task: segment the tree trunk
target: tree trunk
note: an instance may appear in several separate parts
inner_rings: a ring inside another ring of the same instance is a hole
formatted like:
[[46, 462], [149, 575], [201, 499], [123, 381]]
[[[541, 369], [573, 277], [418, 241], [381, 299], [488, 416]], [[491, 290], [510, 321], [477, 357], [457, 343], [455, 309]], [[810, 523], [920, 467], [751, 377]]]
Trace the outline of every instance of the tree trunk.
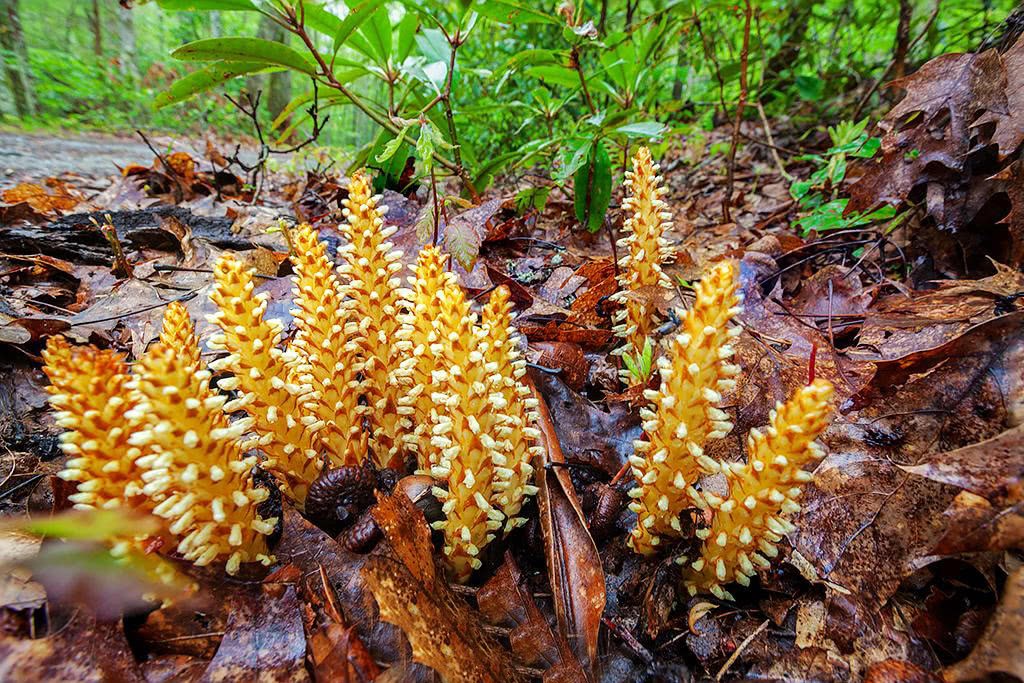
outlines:
[[[260, 74], [248, 77], [246, 83], [250, 93], [254, 98], [257, 92], [263, 91], [262, 101], [271, 117], [276, 118], [287, 105], [291, 98], [291, 73], [286, 71], [269, 74]], [[263, 17], [260, 22], [258, 33], [259, 38], [281, 42], [286, 42], [289, 35], [285, 29], [269, 18]]]
[[906, 63], [909, 47], [913, 8], [910, 0], [900, 0], [898, 24], [894, 48], [893, 67], [890, 71], [891, 79], [899, 79], [906, 75]]
[[28, 55], [20, 20], [18, 0], [0, 0], [0, 48], [4, 53], [2, 60], [5, 74], [17, 114], [20, 118], [24, 119], [35, 115], [37, 111]]
[[221, 13], [220, 11], [209, 11], [210, 27], [210, 36], [217, 39], [223, 35], [223, 29]]
[[89, 20], [93, 38], [93, 51], [96, 56], [102, 56], [103, 52], [102, 31], [101, 9], [99, 0], [92, 0], [91, 12]]
[[137, 58], [137, 44], [134, 23], [134, 16], [131, 9], [119, 6], [117, 10], [118, 28], [120, 43], [120, 54], [119, 58], [121, 74], [138, 81], [139, 73]]

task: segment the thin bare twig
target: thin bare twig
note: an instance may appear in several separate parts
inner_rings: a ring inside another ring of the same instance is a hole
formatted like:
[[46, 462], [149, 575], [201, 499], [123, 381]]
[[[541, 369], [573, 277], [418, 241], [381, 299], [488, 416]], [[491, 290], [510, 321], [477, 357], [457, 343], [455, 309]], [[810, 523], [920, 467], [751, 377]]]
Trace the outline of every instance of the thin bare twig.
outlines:
[[726, 192], [722, 207], [722, 219], [724, 223], [731, 223], [731, 209], [733, 198], [735, 167], [735, 159], [738, 146], [741, 123], [748, 96], [748, 79], [747, 75], [751, 26], [753, 11], [749, 0], [745, 0], [743, 41], [740, 56], [740, 92], [736, 107], [732, 138], [730, 145], [727, 163]]

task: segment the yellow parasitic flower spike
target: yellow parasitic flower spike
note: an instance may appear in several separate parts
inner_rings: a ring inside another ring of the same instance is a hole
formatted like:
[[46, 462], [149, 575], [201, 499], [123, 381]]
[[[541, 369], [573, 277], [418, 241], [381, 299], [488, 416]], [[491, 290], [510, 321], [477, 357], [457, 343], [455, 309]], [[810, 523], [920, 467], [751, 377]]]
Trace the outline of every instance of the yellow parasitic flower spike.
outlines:
[[227, 351], [229, 355], [209, 364], [212, 371], [230, 371], [234, 376], [219, 381], [218, 386], [225, 391], [239, 390], [239, 397], [223, 406], [227, 412], [243, 409], [254, 419], [253, 430], [259, 435], [258, 442], [245, 446], [261, 448], [268, 457], [265, 467], [278, 478], [285, 493], [301, 507], [304, 503], [309, 484], [320, 473], [321, 461], [317, 450], [320, 443], [317, 433], [325, 424], [307, 410], [305, 396], [309, 391], [308, 385], [298, 385], [285, 379], [290, 377], [288, 363], [294, 359], [276, 347], [283, 335], [280, 321], [264, 319], [268, 295], [254, 295], [253, 273], [233, 257], [227, 254], [219, 258], [214, 267], [215, 286], [210, 297], [219, 310], [208, 318], [222, 331], [208, 341], [210, 347]]
[[360, 352], [359, 369], [364, 379], [363, 386], [369, 408], [367, 413], [372, 429], [372, 450], [379, 466], [400, 465], [403, 446], [401, 426], [404, 421], [398, 411], [400, 389], [396, 373], [403, 359], [401, 348], [394, 343], [401, 325], [399, 315], [410, 305], [396, 275], [401, 269], [402, 252], [394, 250], [388, 238], [398, 230], [395, 226], [385, 227], [383, 221], [388, 207], [378, 205], [379, 197], [373, 196], [370, 180], [365, 171], [357, 171], [350, 179], [347, 198], [343, 202], [343, 212], [348, 222], [341, 226], [347, 241], [339, 250], [344, 300], [353, 317], [346, 327], [345, 334], [357, 342]]
[[674, 338], [666, 356], [657, 360], [661, 380], [660, 389], [645, 391], [644, 396], [653, 405], [640, 411], [646, 439], [635, 441], [635, 454], [629, 460], [637, 483], [630, 493], [630, 509], [638, 514], [638, 522], [627, 542], [640, 554], [653, 554], [662, 537], [678, 537], [681, 531], [678, 516], [684, 509], [694, 506], [706, 507], [705, 499], [695, 488], [698, 476], [718, 471], [718, 463], [702, 452], [707, 440], [724, 438], [733, 429], [728, 417], [719, 407], [722, 392], [733, 388], [739, 368], [727, 361], [734, 354], [729, 342], [741, 329], [729, 327], [729, 321], [740, 311], [736, 264], [722, 261], [697, 284], [695, 304], [682, 321], [681, 333]]
[[334, 266], [327, 254], [327, 246], [309, 224], [301, 224], [291, 232], [292, 259], [295, 272], [293, 293], [295, 308], [292, 312], [297, 333], [288, 348], [296, 355], [299, 383], [311, 385], [315, 393], [310, 396], [309, 409], [325, 426], [319, 435], [333, 467], [359, 464], [367, 451], [367, 438], [361, 427], [360, 409], [358, 402], [360, 391], [356, 368], [356, 345], [344, 337], [344, 326], [350, 316], [341, 303], [341, 288], [337, 280]]
[[616, 243], [627, 251], [619, 259], [619, 291], [612, 299], [624, 302], [624, 308], [616, 314], [614, 331], [625, 340], [625, 344], [615, 352], [635, 355], [642, 351], [649, 336], [659, 323], [646, 302], [650, 297], [650, 289], [656, 287], [671, 288], [671, 283], [660, 265], [672, 256], [665, 233], [671, 226], [671, 216], [661, 198], [667, 192], [661, 185], [662, 179], [647, 147], [640, 147], [632, 159], [633, 171], [627, 171], [624, 183], [629, 192], [622, 206], [629, 214], [623, 227], [627, 235]]
[[530, 397], [530, 389], [519, 380], [526, 374], [525, 360], [517, 347], [518, 335], [512, 324], [510, 294], [508, 287], [502, 286], [494, 290], [481, 313], [480, 324], [485, 330], [489, 345], [485, 357], [485, 367], [492, 390], [502, 396], [505, 406], [495, 427], [494, 438], [499, 441], [501, 454], [493, 457], [495, 468], [494, 492], [492, 501], [507, 518], [505, 533], [525, 523], [525, 518], [517, 517], [526, 496], [536, 495], [537, 488], [531, 484], [533, 469], [530, 460], [541, 447], [533, 445], [541, 435], [534, 426], [538, 420], [536, 399]]
[[143, 452], [129, 443], [134, 424], [126, 415], [136, 406], [128, 386], [130, 379], [129, 368], [123, 355], [91, 346], [71, 347], [63, 336], [50, 337], [42, 355], [45, 361], [44, 371], [50, 379], [50, 403], [56, 410], [56, 423], [66, 431], [61, 436], [61, 448], [69, 457], [59, 477], [66, 480], [78, 482], [77, 491], [69, 497], [76, 507], [113, 508], [127, 506], [144, 511], [151, 509], [152, 504], [142, 491], [142, 470], [134, 462]]
[[263, 520], [255, 507], [268, 498], [269, 491], [253, 486], [251, 472], [256, 463], [256, 456], [243, 457], [242, 434], [250, 429], [254, 419], [247, 417], [230, 424], [223, 409], [225, 398], [210, 389], [210, 371], [198, 371], [189, 364], [188, 354], [159, 342], [140, 359], [132, 386], [139, 402], [130, 416], [142, 425], [129, 439], [131, 445], [150, 448], [151, 452], [139, 458], [136, 463], [147, 470], [144, 476], [147, 494], [165, 496], [153, 509], [153, 513], [167, 520], [169, 532], [180, 540], [176, 550], [199, 567], [224, 559], [228, 574], [237, 573], [240, 563], [256, 561], [270, 565], [266, 539], [276, 526], [276, 518]]
[[506, 408], [504, 396], [495, 392], [489, 384], [484, 360], [489, 351], [485, 330], [479, 328], [460, 287], [441, 290], [440, 311], [436, 325], [438, 340], [430, 349], [438, 364], [432, 374], [435, 391], [431, 394], [435, 405], [431, 415], [431, 442], [440, 452], [439, 462], [430, 470], [435, 479], [447, 479], [448, 491], [436, 487], [433, 492], [441, 501], [446, 519], [433, 524], [444, 532], [444, 551], [454, 581], [465, 582], [482, 563], [478, 556], [483, 547], [491, 541], [504, 521], [502, 513], [491, 504], [494, 491], [494, 459], [503, 455], [494, 435], [494, 426]]
[[419, 254], [414, 274], [408, 280], [412, 290], [410, 308], [400, 319], [402, 326], [398, 334], [400, 352], [405, 356], [397, 375], [403, 390], [399, 403], [398, 412], [403, 418], [404, 441], [410, 449], [416, 451], [420, 471], [427, 471], [439, 462], [440, 451], [429, 442], [430, 415], [433, 408], [431, 372], [437, 364], [429, 347], [439, 341], [434, 325], [440, 313], [440, 292], [459, 288], [456, 277], [445, 269], [447, 258], [435, 247], [425, 247]]
[[700, 535], [705, 537], [702, 556], [690, 565], [684, 582], [691, 594], [708, 590], [721, 599], [732, 599], [721, 586], [734, 581], [746, 586], [759, 569], [767, 568], [778, 552], [776, 544], [795, 528], [784, 516], [801, 510], [797, 502], [803, 485], [814, 477], [802, 468], [825, 455], [815, 440], [829, 424], [831, 412], [828, 404], [833, 395], [833, 386], [827, 381], [819, 379], [810, 385], [803, 387], [785, 404], [780, 404], [770, 413], [770, 423], [765, 432], [752, 429], [747, 439], [748, 462], [723, 465], [730, 487], [729, 498], [715, 505], [715, 514], [711, 527]]
[[173, 301], [167, 307], [164, 313], [161, 332], [159, 336], [159, 342], [176, 349], [181, 353], [186, 355], [188, 363], [197, 370], [201, 367], [201, 353], [197, 342], [194, 324], [186, 308], [181, 302]]

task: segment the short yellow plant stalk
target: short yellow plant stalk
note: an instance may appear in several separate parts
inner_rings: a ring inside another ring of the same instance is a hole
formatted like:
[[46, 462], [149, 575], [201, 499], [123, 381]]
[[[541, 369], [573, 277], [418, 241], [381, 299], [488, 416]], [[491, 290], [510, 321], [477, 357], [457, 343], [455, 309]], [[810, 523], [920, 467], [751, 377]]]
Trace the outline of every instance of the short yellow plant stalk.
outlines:
[[519, 380], [526, 374], [526, 365], [517, 346], [518, 334], [512, 324], [510, 294], [508, 287], [502, 286], [494, 290], [481, 313], [480, 323], [488, 332], [489, 344], [485, 357], [485, 370], [490, 373], [491, 384], [503, 398], [505, 407], [495, 428], [496, 437], [501, 438], [502, 456], [494, 456], [496, 477], [492, 499], [506, 517], [505, 534], [525, 523], [526, 519], [518, 516], [526, 497], [537, 494], [537, 487], [530, 484], [533, 473], [532, 458], [542, 447], [533, 445], [541, 436], [534, 426], [538, 420], [536, 399], [532, 398], [530, 389]]
[[308, 409], [310, 386], [287, 381], [293, 376], [288, 367], [296, 359], [276, 346], [281, 342], [283, 326], [279, 321], [264, 319], [268, 298], [267, 293], [254, 295], [253, 273], [232, 256], [225, 254], [219, 258], [214, 267], [215, 286], [210, 297], [219, 310], [208, 318], [222, 330], [207, 341], [211, 348], [228, 351], [227, 356], [210, 363], [210, 368], [217, 372], [228, 371], [234, 375], [217, 382], [221, 390], [239, 392], [239, 397], [224, 406], [227, 411], [243, 410], [253, 418], [253, 428], [257, 438], [245, 444], [246, 448], [259, 448], [269, 457], [263, 465], [276, 476], [285, 493], [301, 507], [304, 503], [309, 484], [321, 471], [320, 440], [317, 434], [326, 424]]
[[439, 455], [429, 471], [437, 479], [447, 481], [447, 489], [435, 486], [434, 493], [441, 501], [445, 518], [432, 525], [445, 533], [444, 551], [453, 580], [465, 582], [482, 563], [478, 555], [510, 518], [508, 528], [514, 528], [523, 497], [537, 491], [528, 481], [533, 471], [528, 461], [537, 432], [528, 422], [536, 405], [524, 398], [520, 385], [522, 363], [512, 348], [507, 324], [507, 291], [496, 291], [485, 309], [489, 324], [479, 324], [460, 286], [444, 287], [439, 294], [439, 312], [434, 324], [434, 341], [429, 348], [435, 364], [431, 374], [430, 395], [434, 404], [430, 414], [430, 443]]
[[349, 310], [342, 306], [342, 294], [333, 263], [328, 256], [326, 245], [310, 225], [303, 223], [290, 232], [293, 267], [295, 271], [293, 295], [295, 307], [292, 311], [296, 332], [288, 348], [294, 356], [298, 382], [311, 385], [314, 393], [308, 396], [310, 410], [325, 426], [319, 437], [333, 467], [359, 464], [367, 453], [367, 436], [361, 425], [363, 408], [359, 404], [360, 386], [357, 373], [357, 345], [344, 335], [345, 324], [350, 319]]
[[127, 387], [131, 380], [129, 367], [123, 355], [91, 346], [72, 347], [63, 336], [50, 337], [42, 355], [45, 362], [44, 371], [50, 379], [50, 403], [57, 411], [55, 415], [57, 425], [65, 430], [60, 437], [62, 451], [70, 457], [58, 477], [77, 483], [77, 491], [69, 497], [78, 508], [117, 508], [125, 506], [144, 511], [152, 510], [152, 501], [143, 494], [142, 469], [134, 461], [143, 454], [138, 447], [128, 444], [135, 426], [126, 416], [136, 405]]
[[359, 361], [358, 369], [363, 378], [362, 388], [370, 409], [367, 413], [372, 432], [371, 449], [379, 466], [400, 466], [404, 449], [402, 434], [402, 417], [398, 411], [400, 391], [396, 376], [403, 359], [401, 348], [395, 344], [401, 326], [400, 313], [411, 306], [396, 274], [401, 270], [401, 252], [394, 250], [388, 239], [398, 230], [395, 226], [385, 227], [386, 206], [379, 205], [380, 197], [373, 195], [370, 179], [364, 171], [357, 171], [350, 179], [347, 197], [342, 203], [347, 222], [340, 227], [348, 240], [339, 249], [343, 301], [351, 317], [344, 333], [357, 344]]
[[[665, 233], [671, 226], [671, 217], [662, 198], [666, 192], [648, 148], [640, 146], [632, 160], [632, 171], [627, 171], [624, 183], [629, 193], [621, 206], [627, 214], [623, 229], [627, 235], [616, 243], [626, 252], [619, 258], [619, 291], [611, 299], [623, 303], [623, 308], [616, 313], [614, 329], [626, 342], [616, 353], [638, 358], [659, 322], [649, 302], [655, 288], [671, 288], [671, 283], [662, 269], [662, 264], [672, 256]], [[634, 383], [642, 383], [646, 378], [627, 377]]]
[[770, 413], [770, 423], [765, 431], [751, 430], [747, 440], [747, 462], [722, 464], [730, 487], [729, 497], [711, 505], [714, 515], [711, 527], [697, 532], [704, 541], [701, 557], [690, 563], [684, 582], [690, 594], [707, 591], [722, 599], [733, 599], [722, 586], [734, 581], [745, 587], [758, 570], [767, 568], [778, 553], [776, 544], [795, 527], [785, 516], [798, 512], [801, 487], [814, 477], [802, 468], [823, 458], [824, 450], [814, 441], [829, 424], [831, 412], [828, 406], [834, 392], [830, 382], [819, 379], [798, 390], [786, 404], [780, 404]]
[[228, 574], [236, 574], [241, 563], [258, 561], [269, 565], [273, 560], [268, 554], [266, 536], [273, 532], [277, 519], [261, 519], [255, 507], [268, 498], [269, 491], [253, 486], [251, 472], [256, 463], [256, 456], [243, 457], [242, 436], [251, 426], [252, 418], [246, 418], [230, 424], [223, 410], [225, 398], [209, 388], [210, 372], [192, 368], [186, 353], [159, 343], [140, 358], [132, 387], [139, 400], [130, 417], [142, 425], [130, 437], [130, 444], [149, 450], [135, 462], [146, 470], [143, 476], [146, 494], [158, 500], [152, 512], [167, 521], [168, 531], [180, 540], [176, 549], [184, 558], [202, 566], [218, 561], [225, 561]]
[[408, 279], [411, 290], [409, 294], [411, 304], [408, 311], [399, 318], [402, 326], [398, 333], [398, 348], [405, 357], [396, 376], [401, 389], [398, 411], [403, 418], [404, 441], [409, 449], [416, 453], [420, 471], [429, 472], [430, 468], [438, 464], [440, 457], [439, 449], [431, 443], [429, 432], [431, 413], [435, 407], [431, 394], [433, 385], [432, 372], [437, 364], [430, 347], [439, 341], [435, 324], [441, 312], [440, 300], [442, 292], [450, 292], [459, 288], [455, 275], [446, 270], [447, 258], [435, 247], [425, 247], [419, 254], [414, 272]]
[[628, 493], [633, 499], [629, 506], [639, 517], [627, 543], [639, 554], [653, 554], [663, 539], [679, 538], [682, 531], [678, 516], [689, 507], [706, 507], [709, 496], [698, 491], [695, 486], [700, 475], [719, 471], [718, 463], [703, 452], [707, 441], [727, 436], [733, 425], [720, 407], [723, 393], [733, 388], [739, 368], [728, 361], [734, 353], [730, 342], [741, 330], [728, 324], [740, 312], [736, 264], [724, 261], [711, 269], [695, 288], [696, 301], [683, 319], [680, 333], [671, 342], [667, 354], [657, 360], [661, 387], [643, 393], [652, 406], [641, 411], [645, 438], [635, 442], [635, 455], [629, 459], [637, 485]]

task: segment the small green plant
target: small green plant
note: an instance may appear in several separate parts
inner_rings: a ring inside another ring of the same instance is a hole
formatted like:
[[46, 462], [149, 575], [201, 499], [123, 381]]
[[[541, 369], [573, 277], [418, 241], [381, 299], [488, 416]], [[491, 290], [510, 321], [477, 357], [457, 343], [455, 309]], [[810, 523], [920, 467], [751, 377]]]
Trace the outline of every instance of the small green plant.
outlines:
[[646, 338], [642, 351], [634, 355], [627, 353], [622, 354], [623, 362], [630, 374], [637, 381], [633, 384], [644, 384], [650, 378], [653, 362], [653, 350], [650, 338]]
[[888, 206], [876, 210], [845, 215], [848, 199], [839, 196], [839, 189], [845, 177], [849, 158], [873, 158], [880, 146], [880, 140], [869, 136], [866, 130], [868, 118], [858, 122], [844, 121], [827, 129], [832, 145], [823, 155], [813, 154], [797, 158], [814, 162], [817, 168], [807, 180], [796, 180], [791, 184], [790, 193], [798, 203], [802, 215], [797, 224], [803, 237], [813, 231], [822, 232], [851, 228], [893, 218], [896, 210]]

